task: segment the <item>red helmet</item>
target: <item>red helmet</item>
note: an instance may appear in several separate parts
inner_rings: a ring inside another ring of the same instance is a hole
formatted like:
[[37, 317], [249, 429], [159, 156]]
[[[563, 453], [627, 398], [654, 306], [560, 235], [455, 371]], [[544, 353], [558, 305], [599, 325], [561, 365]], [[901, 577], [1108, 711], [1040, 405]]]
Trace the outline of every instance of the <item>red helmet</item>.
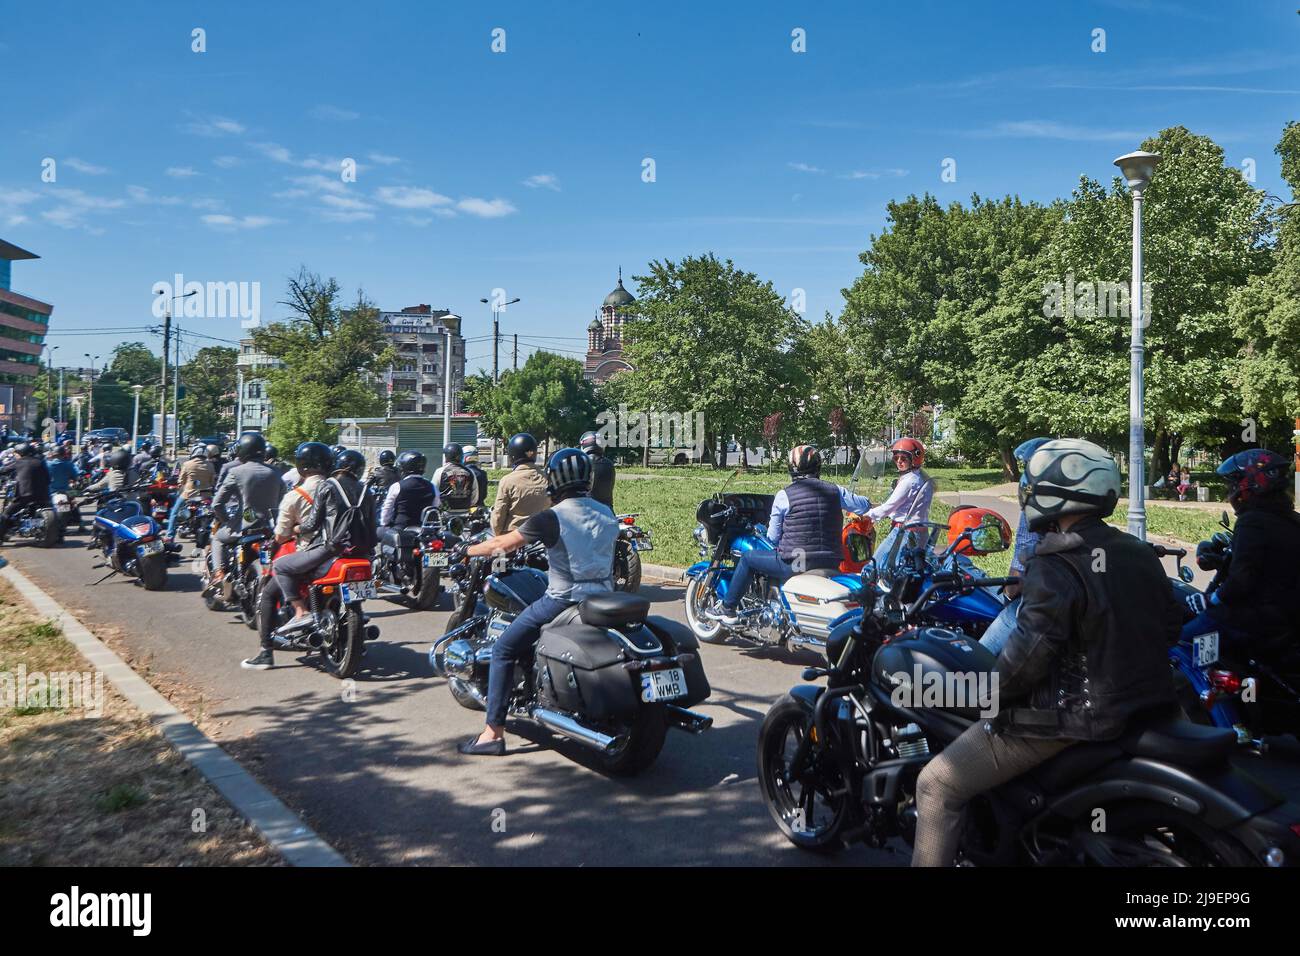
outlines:
[[795, 476], [806, 475], [816, 476], [820, 473], [822, 462], [820, 454], [816, 447], [809, 445], [800, 445], [791, 449], [788, 458], [790, 473]]
[[1241, 451], [1227, 459], [1216, 469], [1216, 473], [1226, 481], [1228, 490], [1228, 501], [1233, 502], [1243, 502], [1284, 489], [1287, 485], [1288, 462], [1281, 456], [1266, 449], [1258, 448]]
[[998, 513], [990, 509], [971, 506], [962, 506], [953, 510], [948, 521], [947, 539], [950, 544], [958, 539], [968, 529], [972, 534], [954, 549], [954, 553], [966, 555], [983, 555], [1005, 550], [1011, 545], [1012, 533], [1009, 523]]
[[893, 454], [905, 454], [909, 456], [911, 467], [916, 468], [921, 467], [925, 459], [926, 449], [922, 442], [915, 438], [907, 437], [898, 439], [891, 445], [889, 450]]

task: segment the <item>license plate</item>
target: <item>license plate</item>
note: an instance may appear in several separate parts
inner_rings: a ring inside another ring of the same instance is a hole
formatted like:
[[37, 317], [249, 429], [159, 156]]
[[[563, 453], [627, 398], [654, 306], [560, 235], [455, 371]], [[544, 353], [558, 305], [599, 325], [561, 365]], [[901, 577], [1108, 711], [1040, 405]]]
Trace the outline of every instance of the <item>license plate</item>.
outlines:
[[258, 559], [260, 564], [269, 566], [272, 562], [272, 557], [269, 549], [265, 548], [259, 550], [259, 557]]
[[376, 595], [375, 585], [373, 581], [347, 583], [341, 586], [342, 592], [342, 599], [344, 603], [352, 603], [375, 599]]
[[680, 667], [671, 669], [645, 672], [641, 677], [641, 697], [644, 703], [673, 699], [685, 696], [687, 692], [684, 672]]
[[429, 568], [444, 568], [448, 566], [449, 560], [449, 556], [444, 552], [427, 552], [422, 555], [422, 562], [424, 567]]
[[640, 552], [653, 550], [653, 544], [647, 539], [634, 539], [632, 543], [634, 550]]
[[1217, 662], [1219, 658], [1219, 632], [1210, 632], [1205, 634], [1194, 636], [1193, 641], [1193, 656], [1198, 667], [1205, 667]]
[[147, 555], [157, 553], [163, 550], [163, 543], [156, 540], [142, 543], [139, 547], [139, 552], [143, 555]]

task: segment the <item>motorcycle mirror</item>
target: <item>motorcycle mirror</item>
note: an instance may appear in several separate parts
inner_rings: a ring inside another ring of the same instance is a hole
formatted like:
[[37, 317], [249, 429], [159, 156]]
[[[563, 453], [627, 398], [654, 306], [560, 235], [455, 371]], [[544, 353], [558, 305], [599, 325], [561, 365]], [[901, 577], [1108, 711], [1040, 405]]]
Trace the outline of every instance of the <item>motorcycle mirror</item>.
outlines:
[[1192, 571], [1189, 567], [1183, 566], [1178, 571], [1180, 579], [1186, 583], [1191, 584], [1194, 576]]

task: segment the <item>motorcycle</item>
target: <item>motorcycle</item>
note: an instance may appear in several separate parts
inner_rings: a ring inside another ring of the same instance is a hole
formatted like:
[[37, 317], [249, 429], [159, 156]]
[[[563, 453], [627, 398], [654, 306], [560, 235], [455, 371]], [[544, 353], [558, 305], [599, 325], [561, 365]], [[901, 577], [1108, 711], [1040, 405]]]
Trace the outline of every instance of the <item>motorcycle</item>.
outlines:
[[374, 560], [374, 575], [380, 594], [396, 594], [409, 599], [416, 609], [429, 610], [435, 607], [443, 590], [441, 576], [449, 564], [450, 551], [460, 539], [444, 529], [437, 508], [430, 507], [423, 510], [420, 526], [399, 529], [400, 546], [395, 547], [382, 541]]
[[1157, 555], [1175, 557], [1178, 576], [1169, 580], [1184, 608], [1184, 629], [1178, 643], [1169, 650], [1179, 701], [1187, 718], [1198, 723], [1232, 730], [1242, 747], [1259, 753], [1268, 749], [1268, 735], [1297, 735], [1300, 730], [1300, 674], [1284, 673], [1269, 664], [1250, 658], [1221, 645], [1219, 631], [1192, 626], [1192, 622], [1204, 611], [1229, 572], [1231, 561], [1232, 529], [1226, 511], [1220, 519], [1225, 530], [1199, 545], [1197, 559], [1203, 568], [1216, 571], [1204, 593], [1191, 584], [1192, 572], [1181, 564], [1187, 551], [1154, 545]]
[[636, 593], [639, 589], [642, 574], [640, 552], [653, 550], [653, 544], [650, 532], [640, 527], [636, 523], [639, 512], [615, 516], [619, 522], [619, 534], [615, 545], [614, 584], [615, 590]]
[[[605, 773], [629, 777], [647, 768], [659, 757], [669, 727], [697, 734], [709, 729], [713, 719], [687, 709], [706, 699], [711, 693], [694, 637], [676, 621], [648, 614], [650, 602], [644, 597], [613, 591], [586, 598], [544, 627], [530, 666], [518, 666], [508, 700], [508, 715], [533, 722], [592, 750]], [[448, 631], [430, 648], [429, 657], [436, 674], [446, 678], [454, 699], [468, 709], [485, 710], [492, 646], [520, 612], [547, 590], [547, 575], [528, 565], [529, 557], [518, 552], [508, 558], [475, 557], [453, 567], [453, 575], [483, 582], [484, 608]]]
[[93, 583], [97, 584], [118, 573], [138, 579], [148, 591], [158, 591], [167, 587], [169, 555], [164, 545], [161, 527], [138, 499], [126, 496], [126, 492], [138, 490], [133, 488], [122, 491], [106, 492], [98, 496], [91, 537], [86, 548], [99, 551], [104, 561], [95, 567], [110, 567], [108, 574]]
[[201, 551], [209, 546], [211, 539], [211, 529], [213, 521], [212, 500], [212, 493], [205, 493], [188, 500], [186, 504], [186, 515], [177, 522], [177, 538], [189, 538], [193, 540], [195, 549]]
[[[934, 599], [945, 591], [995, 588], [1011, 578], [977, 578], [960, 569], [936, 573], [911, 605], [900, 602], [901, 585], [877, 596], [870, 613], [834, 629], [826, 648], [827, 666], [804, 670], [805, 681], [827, 680], [825, 686], [796, 685], [767, 712], [758, 739], [758, 770], [763, 799], [782, 834], [800, 848], [829, 853], [856, 839], [878, 848], [894, 837], [912, 844], [917, 824], [916, 780], [925, 764], [974, 722], [989, 717], [987, 693], [962, 694], [960, 688], [989, 688], [997, 659], [969, 637], [939, 627], [914, 626]], [[1116, 741], [1077, 743], [1036, 769], [971, 801], [960, 840], [959, 859], [974, 865], [1296, 865], [1300, 858], [1300, 809], [1231, 766], [1233, 735], [1175, 718], [1160, 717], [1138, 722]]]
[[[30, 540], [38, 546], [48, 548], [57, 547], [63, 539], [64, 533], [63, 522], [57, 510], [57, 504], [52, 501], [50, 507], [27, 506], [11, 517], [7, 533], [7, 537]], [[9, 481], [1, 493], [6, 504], [13, 491], [13, 482]]]
[[[453, 609], [446, 626], [447, 632], [458, 628], [478, 612], [487, 576], [492, 570], [491, 563], [471, 562], [460, 570], [448, 567]], [[454, 518], [449, 524], [449, 531], [454, 534], [466, 545], [474, 544], [491, 536], [487, 514], [478, 514], [466, 519]], [[530, 546], [517, 553], [527, 565], [544, 572], [548, 568], [544, 547]]]
[[273, 528], [264, 518], [247, 511], [243, 517], [247, 524], [240, 532], [238, 538], [226, 545], [224, 574], [218, 581], [216, 574], [215, 551], [210, 548], [202, 555], [199, 573], [202, 589], [201, 594], [206, 607], [215, 612], [234, 606], [240, 611], [246, 626], [255, 627], [257, 580], [260, 575], [259, 554], [263, 548], [268, 548], [273, 537]]
[[[293, 649], [319, 653], [326, 670], [338, 679], [348, 679], [356, 673], [363, 655], [365, 642], [377, 639], [381, 635], [378, 626], [368, 623], [362, 609], [363, 601], [376, 599], [370, 559], [365, 558], [336, 557], [323, 575], [302, 585], [298, 596], [307, 603], [316, 620], [314, 627], [287, 637], [274, 637], [277, 650]], [[251, 626], [260, 630], [262, 613], [261, 590], [268, 583], [272, 562], [269, 548], [260, 548], [259, 573], [253, 599], [254, 612]], [[272, 606], [272, 618], [268, 625], [272, 630], [291, 620], [294, 612], [291, 604], [278, 594]], [[273, 556], [277, 558], [297, 550], [292, 540], [282, 545]]]

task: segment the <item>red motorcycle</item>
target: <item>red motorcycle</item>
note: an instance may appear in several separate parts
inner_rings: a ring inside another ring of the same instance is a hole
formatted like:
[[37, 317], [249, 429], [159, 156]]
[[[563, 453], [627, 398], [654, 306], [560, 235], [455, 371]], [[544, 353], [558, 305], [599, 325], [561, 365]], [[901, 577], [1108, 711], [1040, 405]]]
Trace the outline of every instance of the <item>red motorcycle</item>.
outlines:
[[[301, 587], [299, 597], [305, 601], [316, 618], [315, 626], [286, 638], [275, 637], [276, 649], [296, 649], [319, 652], [326, 669], [338, 679], [350, 678], [356, 671], [363, 653], [365, 641], [379, 638], [379, 627], [366, 624], [361, 604], [377, 596], [368, 558], [337, 557], [323, 575]], [[259, 633], [263, 608], [260, 599], [261, 588], [268, 584], [272, 562], [269, 546], [258, 550], [261, 568], [255, 604]], [[270, 629], [274, 630], [291, 619], [294, 613], [291, 603], [276, 597]], [[296, 551], [296, 544], [291, 539], [276, 551], [275, 558]]]

